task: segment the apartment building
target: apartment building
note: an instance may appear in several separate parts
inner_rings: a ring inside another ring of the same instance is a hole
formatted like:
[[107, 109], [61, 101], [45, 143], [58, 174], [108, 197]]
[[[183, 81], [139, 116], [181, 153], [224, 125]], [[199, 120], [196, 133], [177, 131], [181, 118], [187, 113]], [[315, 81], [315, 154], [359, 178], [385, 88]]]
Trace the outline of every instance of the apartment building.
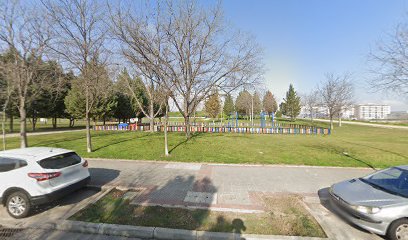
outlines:
[[354, 113], [355, 117], [359, 120], [383, 119], [386, 119], [391, 112], [391, 107], [388, 105], [368, 104], [359, 104], [361, 105], [356, 105], [354, 108]]

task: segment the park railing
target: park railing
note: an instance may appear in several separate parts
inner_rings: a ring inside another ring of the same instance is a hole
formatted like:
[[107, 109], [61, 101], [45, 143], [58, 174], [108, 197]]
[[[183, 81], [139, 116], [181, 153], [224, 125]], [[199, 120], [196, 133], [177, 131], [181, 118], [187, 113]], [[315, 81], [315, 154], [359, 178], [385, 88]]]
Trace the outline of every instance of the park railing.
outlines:
[[[317, 127], [306, 126], [297, 128], [295, 127], [267, 127], [263, 128], [257, 127], [232, 127], [224, 126], [220, 127], [214, 126], [200, 126], [194, 125], [190, 127], [190, 132], [218, 133], [238, 133], [261, 134], [292, 134], [315, 135], [327, 135], [331, 134], [330, 129], [325, 128]], [[94, 126], [93, 129], [97, 131], [150, 131], [150, 125], [143, 125], [131, 124], [127, 125], [123, 124], [118, 125], [108, 125]], [[167, 132], [186, 132], [186, 125], [172, 125], [167, 127]], [[160, 125], [154, 125], [154, 131], [159, 132], [164, 131], [164, 126]]]
[[[263, 127], [262, 124], [258, 123], [254, 123], [252, 126], [252, 123], [244, 122], [245, 123], [239, 122], [237, 125], [236, 122], [214, 122], [216, 123], [210, 122], [192, 122], [191, 121], [190, 126], [207, 127], [248, 127], [279, 128], [307, 128], [314, 127], [309, 125], [295, 124], [283, 122], [265, 123]], [[185, 122], [169, 122], [169, 125], [176, 126], [185, 126]], [[161, 125], [160, 121], [159, 123], [158, 121], [157, 125]]]

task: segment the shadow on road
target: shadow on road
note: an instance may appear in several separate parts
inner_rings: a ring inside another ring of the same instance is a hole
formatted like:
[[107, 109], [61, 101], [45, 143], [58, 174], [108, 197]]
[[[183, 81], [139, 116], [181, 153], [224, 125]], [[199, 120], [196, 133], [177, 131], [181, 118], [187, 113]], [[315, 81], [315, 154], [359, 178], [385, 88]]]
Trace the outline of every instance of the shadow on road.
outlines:
[[119, 176], [120, 172], [120, 171], [115, 169], [99, 168], [94, 168], [90, 167], [89, 170], [91, 178], [91, 181], [89, 185], [96, 186], [100, 187], [112, 182], [113, 181]]

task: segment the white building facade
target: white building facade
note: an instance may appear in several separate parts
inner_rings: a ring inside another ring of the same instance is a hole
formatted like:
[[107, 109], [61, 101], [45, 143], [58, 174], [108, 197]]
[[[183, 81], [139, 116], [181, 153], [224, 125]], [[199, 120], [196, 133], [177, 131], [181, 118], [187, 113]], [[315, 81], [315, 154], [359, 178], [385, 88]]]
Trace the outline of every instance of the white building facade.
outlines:
[[356, 119], [361, 120], [384, 119], [387, 119], [388, 116], [391, 112], [391, 107], [388, 105], [367, 104], [365, 104], [355, 105], [355, 112], [354, 110], [355, 117]]

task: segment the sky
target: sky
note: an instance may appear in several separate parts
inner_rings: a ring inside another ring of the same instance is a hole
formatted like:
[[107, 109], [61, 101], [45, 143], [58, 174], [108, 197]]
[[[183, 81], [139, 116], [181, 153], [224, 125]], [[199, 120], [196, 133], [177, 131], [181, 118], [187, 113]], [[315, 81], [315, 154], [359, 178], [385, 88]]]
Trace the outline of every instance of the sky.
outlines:
[[393, 111], [408, 111], [408, 99], [402, 100], [400, 96], [378, 92], [373, 92], [368, 85], [370, 65], [368, 61], [368, 55], [371, 50], [375, 51], [378, 42], [382, 40], [386, 41], [388, 34], [392, 34], [398, 23], [408, 22], [408, 0], [287, 0], [224, 0], [222, 3], [224, 7], [225, 18], [234, 27], [252, 34], [264, 49], [264, 57], [266, 70], [265, 77], [265, 87], [273, 92], [280, 102], [284, 96], [290, 83], [294, 84], [295, 89], [300, 93], [306, 93], [317, 87], [318, 83], [323, 81], [325, 73], [332, 72], [337, 74], [350, 73], [355, 84], [355, 103], [375, 103], [391, 105]]

